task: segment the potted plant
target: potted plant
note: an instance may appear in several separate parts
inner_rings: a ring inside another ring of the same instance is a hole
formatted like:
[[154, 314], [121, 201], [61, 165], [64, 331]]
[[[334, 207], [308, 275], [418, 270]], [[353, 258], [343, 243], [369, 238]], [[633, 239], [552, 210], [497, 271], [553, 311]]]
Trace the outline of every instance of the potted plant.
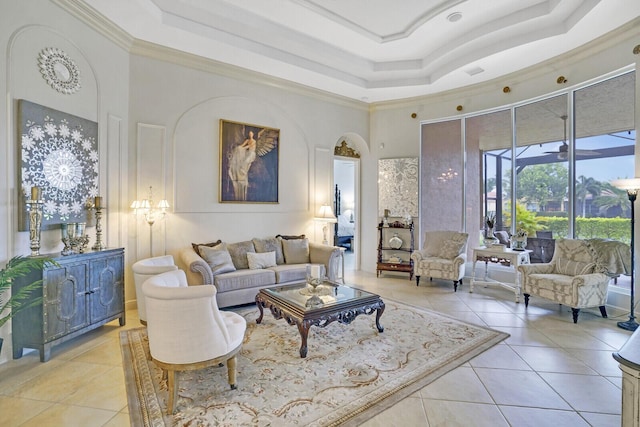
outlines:
[[[0, 328], [21, 310], [40, 304], [42, 299], [41, 297], [31, 300], [29, 299], [32, 292], [41, 286], [43, 280], [38, 280], [24, 287], [19, 292], [12, 294], [9, 298], [7, 295], [11, 288], [12, 281], [16, 279], [27, 275], [34, 270], [38, 270], [43, 268], [48, 265], [58, 265], [53, 259], [46, 257], [32, 257], [16, 256], [11, 259], [0, 272]], [[0, 337], [0, 353], [2, 348], [3, 339]]]
[[511, 237], [511, 249], [519, 251], [524, 251], [526, 247], [527, 243], [528, 232], [521, 228]]

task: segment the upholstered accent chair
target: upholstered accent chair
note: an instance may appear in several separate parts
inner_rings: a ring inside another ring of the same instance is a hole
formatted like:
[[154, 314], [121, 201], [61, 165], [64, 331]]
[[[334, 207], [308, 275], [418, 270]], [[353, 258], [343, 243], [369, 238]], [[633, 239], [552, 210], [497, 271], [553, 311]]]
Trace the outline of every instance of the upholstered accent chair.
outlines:
[[599, 307], [602, 317], [607, 318], [605, 305], [606, 301], [608, 285], [611, 279], [598, 262], [598, 255], [594, 247], [589, 241], [576, 239], [556, 239], [553, 258], [547, 263], [532, 264], [519, 266], [518, 270], [521, 275], [522, 290], [526, 307], [532, 294], [571, 307], [574, 323], [577, 323], [580, 308]]
[[177, 270], [178, 268], [175, 264], [174, 259], [172, 255], [164, 255], [140, 260], [133, 264], [132, 268], [136, 292], [137, 306], [140, 322], [144, 325], [146, 325], [146, 310], [144, 298], [142, 291], [142, 285], [148, 278], [168, 271]]
[[232, 389], [236, 389], [236, 355], [240, 350], [246, 329], [246, 320], [236, 313], [218, 310], [215, 286], [188, 286], [185, 271], [175, 270], [151, 277], [142, 286], [147, 308], [147, 327], [150, 353], [154, 363], [162, 369], [168, 377], [168, 394], [167, 414], [173, 414], [178, 394], [177, 373], [181, 371], [196, 370], [225, 363], [227, 367], [228, 381]]
[[411, 258], [414, 262], [414, 273], [416, 276], [416, 285], [419, 286], [420, 276], [427, 276], [432, 280], [433, 278], [449, 280], [452, 280], [454, 284], [454, 291], [457, 291], [458, 284], [462, 285], [462, 280], [465, 272], [466, 254], [469, 236], [468, 233], [464, 233], [455, 231], [426, 231], [422, 250], [413, 251]]

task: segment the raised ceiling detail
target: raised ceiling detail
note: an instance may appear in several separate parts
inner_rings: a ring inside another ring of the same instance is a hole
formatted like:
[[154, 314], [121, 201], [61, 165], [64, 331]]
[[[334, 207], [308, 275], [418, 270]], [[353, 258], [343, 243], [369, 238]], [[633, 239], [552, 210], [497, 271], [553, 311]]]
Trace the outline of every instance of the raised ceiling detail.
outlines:
[[[640, 2], [621, 0], [407, 0], [399, 2], [384, 0], [279, 0], [275, 2], [259, 0], [83, 0], [136, 39], [146, 41], [263, 73], [352, 98], [372, 102], [428, 94], [482, 82], [534, 65], [587, 43], [640, 16]], [[76, 3], [81, 0], [56, 0], [61, 5]], [[455, 13], [462, 17], [456, 21], [447, 18]], [[477, 75], [468, 70], [485, 70]]]

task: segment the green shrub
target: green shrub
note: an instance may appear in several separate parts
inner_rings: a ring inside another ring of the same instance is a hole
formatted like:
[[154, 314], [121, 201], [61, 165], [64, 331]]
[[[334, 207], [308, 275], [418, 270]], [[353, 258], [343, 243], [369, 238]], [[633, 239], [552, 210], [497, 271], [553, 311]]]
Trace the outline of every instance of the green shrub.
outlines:
[[[585, 239], [592, 238], [605, 238], [630, 243], [630, 220], [627, 218], [616, 217], [612, 218], [587, 218], [577, 217], [575, 225], [575, 238]], [[568, 229], [568, 218], [538, 216], [536, 218], [540, 226], [539, 230], [545, 230], [552, 231], [554, 237], [567, 237]]]

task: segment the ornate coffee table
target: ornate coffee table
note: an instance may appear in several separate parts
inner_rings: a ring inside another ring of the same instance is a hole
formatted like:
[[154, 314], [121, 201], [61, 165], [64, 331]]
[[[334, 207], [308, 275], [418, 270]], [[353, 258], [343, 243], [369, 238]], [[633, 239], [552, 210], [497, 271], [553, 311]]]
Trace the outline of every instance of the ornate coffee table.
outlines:
[[325, 282], [317, 288], [317, 295], [322, 300], [321, 304], [307, 305], [307, 302], [314, 294], [310, 286], [304, 283], [270, 288], [260, 290], [255, 299], [261, 314], [256, 321], [259, 325], [263, 318], [264, 308], [269, 308], [275, 319], [285, 319], [288, 324], [297, 326], [302, 340], [300, 351], [300, 357], [305, 358], [307, 354], [307, 339], [309, 330], [311, 326], [325, 327], [335, 321], [345, 324], [350, 324], [360, 313], [369, 315], [376, 311], [376, 327], [379, 332], [383, 332], [384, 328], [380, 324], [379, 320], [385, 309], [385, 304], [378, 295], [332, 282]]

